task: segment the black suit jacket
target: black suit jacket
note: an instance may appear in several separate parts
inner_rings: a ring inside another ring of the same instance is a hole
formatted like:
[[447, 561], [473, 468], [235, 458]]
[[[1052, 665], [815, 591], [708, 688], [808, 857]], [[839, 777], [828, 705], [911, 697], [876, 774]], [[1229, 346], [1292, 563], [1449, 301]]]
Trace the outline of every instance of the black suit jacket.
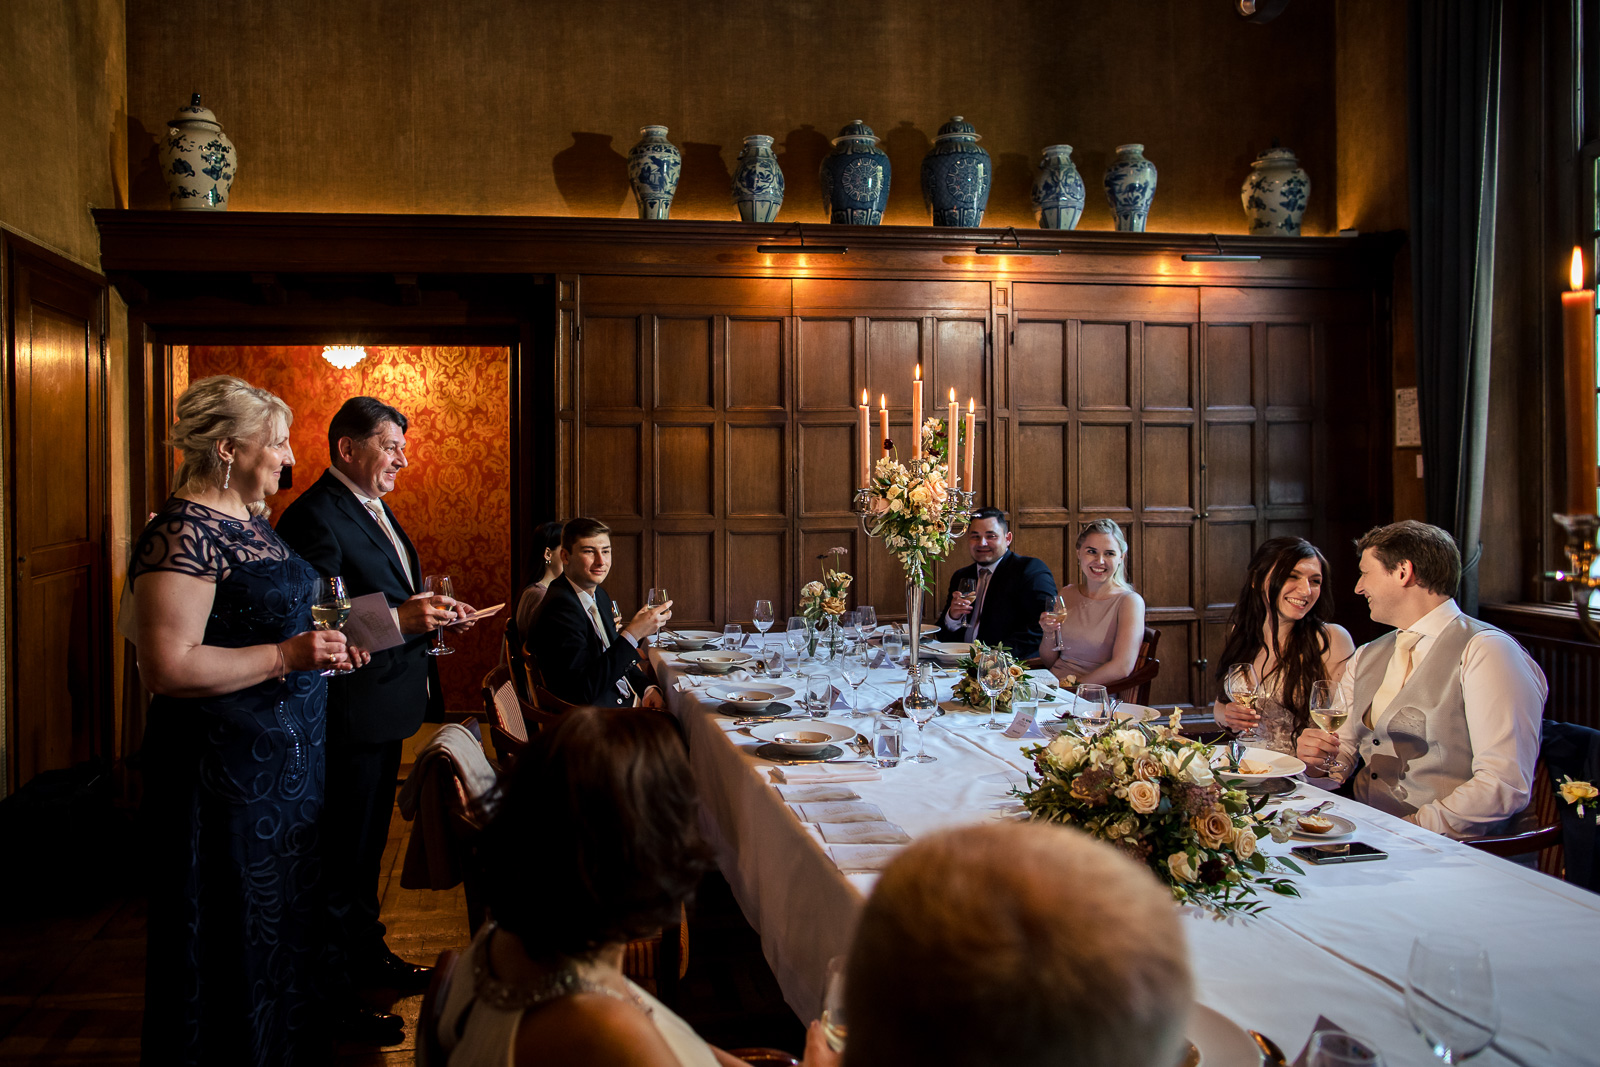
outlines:
[[[278, 534], [323, 576], [341, 576], [351, 597], [382, 592], [392, 607], [414, 595], [385, 532], [352, 492], [329, 471], [287, 507], [276, 526]], [[424, 721], [442, 721], [444, 705], [435, 659], [426, 653], [432, 634], [408, 635], [404, 645], [375, 653], [370, 663], [350, 674], [328, 678], [328, 727], [330, 741], [366, 744], [398, 740], [413, 736]], [[416, 550], [387, 504], [382, 505], [408, 556], [412, 571], [420, 582], [422, 572]]]
[[630, 641], [619, 637], [612, 616], [611, 599], [602, 587], [595, 590], [594, 597], [610, 646], [603, 645], [579, 599], [578, 592], [564, 574], [551, 581], [535, 615], [524, 643], [528, 654], [536, 660], [546, 687], [556, 696], [572, 704], [601, 707], [618, 707], [632, 702], [617, 689], [617, 680], [626, 678], [635, 692], [642, 692], [645, 687], [638, 663], [638, 651]]
[[[1038, 617], [1052, 606], [1057, 589], [1051, 570], [1042, 560], [1008, 551], [994, 569], [985, 597], [976, 638], [987, 645], [1003, 644], [1020, 660], [1036, 656], [1043, 636]], [[940, 617], [940, 640], [964, 641], [965, 626], [952, 630], [943, 625], [955, 591], [962, 579], [978, 577], [978, 565], [974, 563], [955, 572]]]

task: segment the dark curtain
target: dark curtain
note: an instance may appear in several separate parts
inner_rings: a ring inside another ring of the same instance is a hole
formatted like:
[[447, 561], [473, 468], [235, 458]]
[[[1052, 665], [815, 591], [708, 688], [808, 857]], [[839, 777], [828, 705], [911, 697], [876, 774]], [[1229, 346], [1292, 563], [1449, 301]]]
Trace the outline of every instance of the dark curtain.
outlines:
[[1423, 448], [1427, 521], [1450, 531], [1460, 545], [1464, 567], [1458, 601], [1465, 612], [1476, 615], [1487, 432], [1502, 39], [1502, 0], [1411, 0], [1409, 11], [1408, 70], [1410, 201], [1418, 397]]

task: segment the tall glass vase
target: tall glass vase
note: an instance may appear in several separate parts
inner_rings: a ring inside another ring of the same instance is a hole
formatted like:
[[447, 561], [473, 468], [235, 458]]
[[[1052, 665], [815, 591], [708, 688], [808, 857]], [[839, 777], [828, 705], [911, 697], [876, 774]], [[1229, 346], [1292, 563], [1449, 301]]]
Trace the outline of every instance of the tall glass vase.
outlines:
[[908, 686], [903, 702], [908, 714], [914, 709], [937, 706], [937, 694], [936, 683], [929, 678], [925, 681], [917, 669], [920, 659], [923, 596], [924, 592], [921, 567], [915, 567], [907, 574], [907, 610]]

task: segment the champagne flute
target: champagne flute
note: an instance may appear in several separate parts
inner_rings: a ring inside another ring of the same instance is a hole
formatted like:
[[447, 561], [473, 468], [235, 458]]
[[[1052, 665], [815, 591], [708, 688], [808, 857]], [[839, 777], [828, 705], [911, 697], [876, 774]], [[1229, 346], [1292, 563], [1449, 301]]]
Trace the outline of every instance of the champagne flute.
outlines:
[[998, 722], [995, 717], [997, 697], [1005, 688], [1005, 684], [1008, 679], [1004, 654], [994, 649], [986, 649], [975, 656], [978, 684], [989, 700], [989, 720], [983, 725], [987, 729], [1003, 729], [1005, 725]]
[[[1317, 680], [1312, 685], [1309, 700], [1310, 717], [1319, 728], [1336, 735], [1348, 719], [1349, 709], [1337, 706], [1337, 688], [1334, 682], [1327, 680]], [[1330, 777], [1341, 775], [1346, 769], [1342, 760], [1336, 755], [1325, 762], [1324, 775]]]
[[1057, 623], [1054, 639], [1054, 649], [1058, 654], [1065, 651], [1061, 635], [1061, 627], [1067, 619], [1070, 613], [1064, 593], [1058, 593], [1055, 598], [1050, 613]]
[[[925, 725], [940, 711], [936, 700], [917, 701], [903, 698], [902, 705], [918, 727], [919, 749], [917, 755], [910, 759], [914, 762], [924, 763], [937, 761], [937, 757], [925, 753]], [[905, 693], [907, 698], [918, 692], [931, 692], [934, 686], [931, 663], [912, 664], [908, 669]]]
[[[423, 591], [432, 595], [454, 599], [452, 579], [449, 575], [435, 574], [425, 576], [423, 583]], [[435, 642], [427, 651], [429, 655], [440, 656], [452, 654], [455, 650], [446, 646], [443, 637], [444, 629], [442, 625], [435, 628]]]
[[1343, 1031], [1331, 1030], [1318, 1030], [1312, 1036], [1307, 1048], [1306, 1067], [1382, 1067], [1383, 1062], [1381, 1055], [1367, 1043]]
[[837, 956], [830, 959], [828, 964], [823, 1006], [820, 1017], [824, 1035], [831, 1050], [837, 1053], [844, 1052], [847, 1033], [844, 990], [847, 956]]
[[1488, 954], [1479, 944], [1466, 938], [1424, 934], [1414, 941], [1407, 971], [1405, 1000], [1408, 1018], [1438, 1059], [1450, 1065], [1463, 1062], [1488, 1047], [1499, 1026], [1500, 1016]]
[[773, 606], [771, 600], [757, 600], [754, 605], [752, 622], [754, 626], [761, 635], [761, 645], [765, 649], [767, 640], [766, 635], [773, 625], [775, 618]]
[[[350, 602], [341, 576], [317, 578], [314, 584], [311, 611], [314, 627], [319, 630], [341, 630], [351, 611]], [[331, 668], [320, 672], [324, 676], [333, 676], [352, 673], [354, 667], [339, 670]]]
[[[1224, 676], [1224, 690], [1231, 701], [1247, 709], [1254, 710], [1259, 695], [1260, 677], [1253, 663], [1244, 662], [1231, 665]], [[1242, 744], [1259, 744], [1261, 739], [1258, 725], [1237, 732], [1237, 740]]]

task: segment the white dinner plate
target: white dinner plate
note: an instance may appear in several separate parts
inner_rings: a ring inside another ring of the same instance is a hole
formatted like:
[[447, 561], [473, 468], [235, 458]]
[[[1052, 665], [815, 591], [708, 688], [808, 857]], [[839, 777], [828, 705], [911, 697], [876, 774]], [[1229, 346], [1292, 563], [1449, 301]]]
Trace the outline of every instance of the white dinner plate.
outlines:
[[1200, 1053], [1200, 1067], [1260, 1067], [1263, 1058], [1258, 1047], [1246, 1031], [1215, 1010], [1197, 1003], [1193, 1007], [1186, 1033], [1188, 1039]]
[[1238, 780], [1251, 784], [1301, 773], [1306, 769], [1306, 765], [1294, 756], [1262, 748], [1249, 747], [1244, 749], [1241, 762], [1250, 761], [1269, 764], [1272, 770], [1264, 774], [1248, 774], [1229, 770], [1226, 745], [1219, 745], [1214, 749], [1212, 759], [1213, 773], [1224, 780]]
[[937, 661], [946, 666], [954, 666], [964, 657], [971, 653], [971, 644], [967, 642], [924, 641], [921, 645], [922, 649], [931, 654]]
[[749, 728], [750, 735], [758, 740], [776, 745], [782, 750], [799, 755], [812, 754], [831, 744], [836, 744], [855, 737], [856, 731], [853, 727], [824, 720], [811, 720], [803, 719], [762, 723]]
[[787, 700], [795, 696], [797, 691], [789, 687], [780, 685], [766, 685], [758, 683], [742, 683], [711, 686], [704, 690], [709, 698], [725, 702], [758, 705], [762, 706], [776, 701]]
[[754, 657], [746, 652], [734, 650], [706, 650], [681, 653], [679, 659], [697, 666], [709, 673], [726, 673], [753, 661]]
[[683, 652], [702, 650], [713, 644], [721, 641], [723, 634], [719, 632], [692, 630], [673, 630], [671, 636], [665, 636], [665, 640], [673, 643], [678, 651]]
[[1124, 702], [1117, 705], [1113, 715], [1114, 719], [1146, 722], [1167, 717], [1157, 709], [1146, 706]]
[[1292, 836], [1297, 840], [1308, 841], [1324, 841], [1339, 840], [1350, 836], [1356, 830], [1356, 824], [1350, 820], [1328, 812], [1321, 812], [1321, 816], [1333, 823], [1333, 828], [1326, 833], [1319, 834], [1297, 829]]

